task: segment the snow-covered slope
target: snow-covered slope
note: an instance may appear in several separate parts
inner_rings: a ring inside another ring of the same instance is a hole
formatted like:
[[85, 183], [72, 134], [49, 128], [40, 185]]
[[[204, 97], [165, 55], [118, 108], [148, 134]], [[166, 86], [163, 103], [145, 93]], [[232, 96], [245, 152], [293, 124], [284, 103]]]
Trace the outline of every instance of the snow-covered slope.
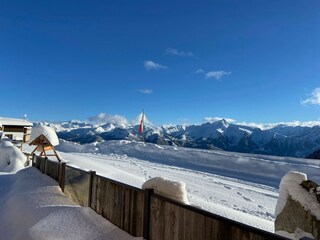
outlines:
[[218, 151], [182, 148], [171, 146], [163, 146], [147, 143], [140, 143], [129, 141], [110, 141], [99, 143], [81, 145], [69, 142], [61, 141], [58, 149], [62, 151], [61, 156], [71, 165], [88, 170], [94, 170], [99, 174], [140, 188], [146, 180], [155, 177], [162, 177], [185, 183], [190, 203], [209, 211], [256, 227], [264, 229], [272, 232], [274, 228], [274, 213], [278, 196], [278, 187], [281, 179], [288, 171], [298, 171], [306, 173], [313, 181], [320, 182], [319, 170], [320, 166], [320, 161], [293, 158], [257, 155]]
[[132, 157], [150, 162], [157, 163], [210, 173], [240, 179], [246, 181], [268, 185], [272, 187], [278, 187], [282, 176], [291, 171], [301, 171], [307, 173], [310, 179], [320, 182], [319, 167], [320, 169], [320, 161], [315, 160], [284, 157], [279, 157], [266, 155], [250, 154], [212, 150], [207, 150], [158, 145], [156, 144], [137, 142], [124, 140], [116, 141], [109, 141], [98, 143], [81, 145], [61, 140], [57, 150], [64, 152], [102, 154]]
[[[305, 157], [316, 150], [320, 149], [320, 125], [277, 125], [264, 129], [243, 124], [230, 123], [223, 119], [214, 122], [206, 123], [199, 125], [193, 125], [185, 126], [181, 125], [173, 126], [155, 126], [151, 124], [146, 124], [143, 139], [147, 142], [163, 145], [168, 145], [207, 149], [218, 149], [248, 153], [254, 153], [283, 156]], [[59, 138], [79, 143], [91, 143], [112, 140], [132, 140], [139, 141], [143, 138], [138, 133], [137, 121], [131, 124], [119, 118], [112, 118], [108, 123], [101, 120], [109, 120], [109, 118], [99, 118], [99, 122], [91, 123], [73, 121], [60, 123], [47, 123], [57, 131]]]

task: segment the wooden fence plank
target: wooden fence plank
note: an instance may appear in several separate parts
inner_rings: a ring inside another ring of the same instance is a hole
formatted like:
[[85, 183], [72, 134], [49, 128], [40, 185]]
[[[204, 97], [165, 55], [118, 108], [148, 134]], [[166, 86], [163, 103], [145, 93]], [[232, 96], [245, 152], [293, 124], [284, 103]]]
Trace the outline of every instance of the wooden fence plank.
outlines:
[[130, 231], [131, 214], [130, 207], [130, 191], [129, 189], [125, 189], [124, 196], [124, 209], [123, 213], [124, 223], [123, 229], [128, 232]]
[[96, 211], [97, 197], [97, 177], [94, 173], [92, 181], [92, 188], [91, 193], [92, 191], [91, 195], [92, 193], [91, 200], [91, 208], [95, 211]]
[[205, 227], [204, 229], [205, 223], [205, 217], [203, 215], [196, 213], [194, 214], [193, 215], [193, 234], [192, 239], [205, 239]]
[[151, 215], [150, 220], [151, 218], [151, 224], [150, 239], [153, 240], [160, 240], [165, 239], [164, 236], [165, 229], [164, 220], [165, 213], [163, 210], [163, 208], [164, 202], [159, 199], [152, 197], [151, 198]]

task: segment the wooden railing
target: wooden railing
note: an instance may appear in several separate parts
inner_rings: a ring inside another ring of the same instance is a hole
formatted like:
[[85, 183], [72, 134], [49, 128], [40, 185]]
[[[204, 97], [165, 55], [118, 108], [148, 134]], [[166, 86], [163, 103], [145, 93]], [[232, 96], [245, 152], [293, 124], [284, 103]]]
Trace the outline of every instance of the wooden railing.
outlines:
[[203, 239], [262, 240], [269, 240], [288, 239], [268, 232], [222, 217], [193, 206], [181, 204], [175, 201], [154, 193], [151, 189], [144, 190], [110, 179], [98, 175], [93, 171], [86, 171], [69, 166], [64, 163], [55, 162], [33, 155], [33, 166], [54, 179], [58, 182], [61, 188], [70, 198], [81, 206], [90, 207], [99, 214], [120, 228], [134, 236], [141, 237], [145, 239], [157, 240], [190, 239]]

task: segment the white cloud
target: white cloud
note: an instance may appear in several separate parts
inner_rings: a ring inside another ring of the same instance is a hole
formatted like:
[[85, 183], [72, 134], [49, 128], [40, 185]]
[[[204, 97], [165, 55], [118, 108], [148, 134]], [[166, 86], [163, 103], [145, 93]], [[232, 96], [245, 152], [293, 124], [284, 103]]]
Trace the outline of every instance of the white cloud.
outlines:
[[312, 93], [311, 92], [310, 97], [302, 101], [301, 104], [306, 105], [320, 105], [320, 88], [315, 88], [317, 89], [314, 89]]
[[168, 48], [167, 50], [166, 48], [166, 54], [170, 55], [174, 55], [184, 57], [192, 57], [194, 56], [192, 52], [179, 51], [176, 49], [172, 48]]
[[275, 127], [283, 125], [285, 126], [298, 127], [296, 126], [309, 127], [320, 126], [320, 121], [309, 121], [303, 122], [296, 120], [297, 121], [287, 122], [269, 123], [256, 123], [238, 122], [234, 123], [238, 125], [243, 125], [251, 127], [259, 128], [263, 130], [266, 130], [271, 129]]
[[232, 72], [218, 71], [212, 71], [205, 74], [205, 79], [212, 79], [210, 78], [216, 79], [218, 80], [224, 76], [232, 74], [230, 73]]
[[110, 115], [105, 113], [101, 113], [97, 115], [92, 117], [89, 117], [88, 120], [97, 124], [111, 123], [117, 126], [125, 127], [129, 125], [129, 124], [128, 120], [124, 117], [119, 115]]
[[221, 121], [223, 119], [230, 123], [232, 123], [236, 122], [236, 120], [229, 118], [213, 117], [204, 117], [204, 119], [206, 122], [210, 122], [210, 123], [218, 121]]
[[148, 61], [144, 61], [144, 65], [145, 69], [149, 71], [150, 70], [154, 70], [167, 69], [167, 66], [163, 65], [161, 65], [150, 60], [146, 60]]
[[220, 121], [223, 119], [225, 119], [228, 123], [232, 123], [238, 125], [242, 125], [251, 127], [255, 128], [259, 128], [262, 130], [267, 130], [281, 125], [295, 127], [297, 126], [308, 127], [320, 126], [320, 120], [318, 121], [308, 121], [304, 122], [296, 120], [296, 121], [287, 122], [267, 123], [256, 123], [250, 122], [252, 123], [244, 122], [238, 122], [234, 119], [230, 118], [214, 117], [204, 117], [204, 121], [207, 122], [211, 123], [213, 122]]
[[139, 92], [145, 94], [152, 94], [153, 92], [153, 90], [151, 89], [140, 89]]
[[199, 68], [193, 73], [200, 74], [206, 73], [205, 72], [203, 69]]

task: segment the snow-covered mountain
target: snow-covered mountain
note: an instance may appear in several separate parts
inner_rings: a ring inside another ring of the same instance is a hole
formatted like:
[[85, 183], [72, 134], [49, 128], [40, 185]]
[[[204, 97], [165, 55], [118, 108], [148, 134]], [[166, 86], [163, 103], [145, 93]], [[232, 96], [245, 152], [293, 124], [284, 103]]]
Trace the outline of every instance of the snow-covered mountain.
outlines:
[[119, 124], [113, 117], [112, 121], [106, 122], [110, 118], [104, 118], [100, 117], [99, 122], [91, 123], [76, 121], [46, 123], [54, 128], [57, 132], [59, 138], [70, 141], [82, 144], [87, 143], [100, 142], [110, 140], [129, 140], [142, 141], [164, 145], [168, 145], [207, 149], [218, 149], [248, 153], [255, 153], [271, 155], [301, 157], [307, 156], [320, 148], [320, 125], [314, 125], [310, 126], [302, 125], [279, 124], [265, 129], [244, 124], [231, 123], [224, 119], [199, 125], [185, 125], [155, 126], [151, 124], [146, 124], [143, 138], [138, 132], [138, 128], [137, 121], [133, 123], [125, 122], [122, 118]]

